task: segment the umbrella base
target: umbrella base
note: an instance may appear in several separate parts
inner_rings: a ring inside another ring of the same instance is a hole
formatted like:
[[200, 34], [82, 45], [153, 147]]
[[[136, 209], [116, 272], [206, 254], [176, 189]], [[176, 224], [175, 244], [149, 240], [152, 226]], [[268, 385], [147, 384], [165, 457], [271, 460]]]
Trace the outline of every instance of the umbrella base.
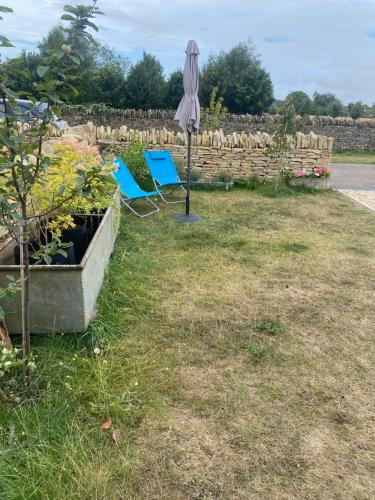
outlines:
[[194, 214], [187, 215], [185, 214], [176, 214], [172, 217], [176, 220], [180, 222], [187, 223], [192, 223], [196, 222], [201, 221], [204, 219], [198, 215]]

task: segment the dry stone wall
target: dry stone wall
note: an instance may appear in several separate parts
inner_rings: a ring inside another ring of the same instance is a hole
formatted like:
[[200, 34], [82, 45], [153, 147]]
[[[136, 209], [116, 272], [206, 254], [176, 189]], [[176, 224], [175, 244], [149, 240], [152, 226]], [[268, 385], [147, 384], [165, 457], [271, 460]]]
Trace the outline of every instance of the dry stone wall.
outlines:
[[[274, 177], [279, 176], [283, 168], [289, 168], [294, 170], [305, 169], [309, 171], [318, 165], [328, 167], [330, 163], [330, 154], [327, 150], [324, 154], [321, 150], [305, 149], [293, 150], [280, 161], [270, 159], [265, 148], [250, 149], [246, 148], [234, 148], [211, 146], [212, 147], [197, 146], [192, 147], [192, 170], [198, 173], [200, 178], [207, 181], [219, 179], [222, 173], [228, 173], [234, 180], [244, 179], [248, 179], [253, 176], [268, 177]], [[181, 164], [186, 165], [186, 146], [172, 145], [168, 147], [174, 158]], [[149, 149], [156, 150], [164, 149], [160, 146], [155, 145]]]
[[[375, 151], [375, 118], [362, 118], [355, 120], [349, 117], [338, 117], [308, 116], [303, 132], [307, 134], [313, 132], [319, 135], [329, 136], [334, 139], [335, 150]], [[174, 120], [174, 111], [162, 110], [147, 110], [123, 109], [100, 112], [81, 108], [74, 111], [66, 109], [64, 117], [71, 126], [83, 124], [90, 120], [97, 126], [108, 125], [118, 128], [124, 124], [129, 128], [142, 130], [151, 128], [160, 129], [165, 128], [175, 132], [179, 130], [178, 125]], [[279, 115], [246, 115], [227, 114], [222, 126], [224, 134], [230, 134], [234, 132], [256, 133], [258, 131], [267, 132], [269, 122], [276, 124], [281, 120]]]
[[[229, 173], [233, 179], [244, 179], [253, 175], [264, 176], [278, 176], [283, 168], [311, 170], [318, 165], [325, 167], [330, 166], [333, 143], [332, 138], [319, 135], [312, 132], [307, 135], [298, 132], [296, 140], [290, 140], [290, 149], [282, 160], [271, 159], [268, 150], [272, 143], [272, 137], [268, 134], [260, 131], [255, 134], [236, 133], [226, 134], [221, 129], [213, 132], [204, 131], [193, 135], [192, 146], [192, 168], [207, 180], [219, 177], [221, 173]], [[97, 128], [92, 122], [88, 124], [69, 128], [63, 135], [63, 139], [72, 140], [84, 140], [90, 143], [97, 142], [104, 147], [109, 144], [121, 143], [125, 146], [135, 139], [152, 150], [169, 149], [176, 160], [186, 163], [187, 141], [187, 134], [165, 129], [133, 130], [125, 126], [115, 129], [102, 126]]]

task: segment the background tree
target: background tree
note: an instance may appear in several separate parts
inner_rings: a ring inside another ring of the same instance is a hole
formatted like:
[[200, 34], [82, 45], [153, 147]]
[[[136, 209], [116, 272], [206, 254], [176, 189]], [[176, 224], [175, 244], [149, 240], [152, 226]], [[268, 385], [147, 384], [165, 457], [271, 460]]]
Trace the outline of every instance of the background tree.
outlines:
[[320, 94], [315, 91], [313, 98], [313, 103], [312, 107], [313, 113], [317, 115], [337, 117], [343, 114], [343, 110], [344, 108], [342, 102], [331, 93], [324, 94]]
[[[65, 73], [70, 75], [70, 82], [75, 88], [79, 88], [79, 94], [72, 87], [65, 89], [65, 100], [75, 104], [101, 102], [116, 108], [125, 106], [125, 90], [126, 76], [129, 66], [129, 61], [116, 53], [111, 48], [101, 45], [92, 37], [90, 42], [78, 40], [78, 49], [83, 63], [78, 66], [69, 58], [63, 61], [63, 66]], [[38, 46], [39, 52], [29, 52], [23, 51], [19, 57], [8, 59], [4, 66], [4, 70], [7, 74], [12, 90], [32, 95], [39, 100], [39, 96], [32, 83], [37, 79], [37, 68], [41, 63], [42, 58], [46, 56], [50, 50], [58, 50], [63, 45], [67, 43], [68, 35], [62, 25], [53, 27]]]
[[296, 112], [296, 113], [302, 116], [306, 115], [311, 114], [312, 108], [312, 101], [306, 93], [302, 91], [294, 91], [289, 93], [286, 97], [285, 102], [285, 107], [292, 103]]
[[225, 104], [230, 112], [237, 113], [242, 113], [261, 114], [268, 111], [274, 100], [272, 82], [269, 74], [262, 66], [260, 59], [252, 45], [244, 43], [240, 43], [228, 52], [223, 52], [217, 56], [211, 56], [207, 64], [203, 67], [200, 88], [200, 97], [203, 105], [208, 107], [211, 94], [213, 88], [217, 87], [219, 95], [223, 97]]
[[113, 49], [105, 46], [100, 46], [97, 52], [89, 84], [86, 83], [86, 87], [81, 96], [81, 86], [80, 93], [77, 100], [81, 103], [90, 103], [99, 102], [115, 108], [127, 107], [126, 96], [126, 76], [130, 65], [127, 59], [115, 53]]
[[144, 52], [142, 60], [133, 66], [129, 72], [126, 85], [126, 96], [127, 107], [145, 109], [155, 109], [163, 107], [165, 100], [165, 81], [163, 75], [163, 69], [159, 61], [153, 56]]
[[350, 116], [354, 119], [357, 119], [365, 115], [365, 106], [362, 102], [358, 101], [357, 102], [348, 104], [348, 112]]
[[42, 58], [37, 52], [27, 52], [24, 50], [21, 55], [15, 58], [7, 60], [3, 65], [3, 72], [7, 74], [9, 85], [14, 91], [27, 93], [31, 95], [35, 94], [35, 89], [33, 85], [37, 78], [37, 67], [41, 64]]
[[166, 83], [165, 98], [164, 108], [168, 109], [172, 109], [173, 110], [177, 108], [184, 94], [183, 79], [183, 70], [175, 70], [170, 76]]

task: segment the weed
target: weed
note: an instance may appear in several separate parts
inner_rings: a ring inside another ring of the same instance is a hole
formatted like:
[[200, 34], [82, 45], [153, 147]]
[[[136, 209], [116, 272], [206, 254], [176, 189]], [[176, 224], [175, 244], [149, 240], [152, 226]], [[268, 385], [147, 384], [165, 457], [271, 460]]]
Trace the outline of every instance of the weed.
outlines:
[[257, 319], [253, 322], [252, 327], [256, 332], [262, 333], [266, 333], [272, 335], [279, 335], [285, 333], [286, 329], [279, 319], [270, 317], [263, 317], [265, 318]]
[[253, 343], [250, 342], [243, 345], [242, 348], [244, 351], [248, 353], [250, 359], [254, 364], [258, 364], [259, 363], [265, 358], [266, 354], [266, 348], [263, 346]]

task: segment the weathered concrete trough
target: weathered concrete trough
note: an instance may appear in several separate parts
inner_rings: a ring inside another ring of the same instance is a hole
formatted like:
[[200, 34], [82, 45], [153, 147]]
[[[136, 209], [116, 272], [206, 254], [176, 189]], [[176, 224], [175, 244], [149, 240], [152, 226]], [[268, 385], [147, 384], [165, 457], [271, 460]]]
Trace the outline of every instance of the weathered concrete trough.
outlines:
[[[94, 317], [97, 298], [99, 294], [118, 231], [120, 216], [120, 208], [119, 199], [117, 198], [114, 206], [107, 209], [95, 234], [80, 264], [76, 265], [32, 265], [30, 280], [30, 328], [32, 334], [45, 334], [53, 332], [77, 333], [86, 331], [90, 321]], [[13, 253], [14, 241], [10, 240], [0, 250], [0, 287], [5, 284], [7, 275], [19, 276], [19, 266], [14, 265]], [[20, 293], [10, 301], [1, 303], [6, 313], [6, 321], [10, 334], [21, 334]]]

